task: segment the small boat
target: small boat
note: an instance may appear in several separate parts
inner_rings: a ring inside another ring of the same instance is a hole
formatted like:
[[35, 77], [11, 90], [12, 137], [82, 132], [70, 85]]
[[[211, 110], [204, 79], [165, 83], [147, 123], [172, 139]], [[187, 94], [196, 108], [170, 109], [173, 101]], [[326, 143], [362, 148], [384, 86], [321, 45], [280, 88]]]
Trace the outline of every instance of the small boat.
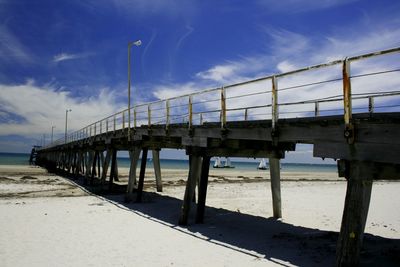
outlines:
[[214, 168], [223, 168], [224, 166], [222, 164], [221, 159], [220, 157], [216, 157], [213, 167]]
[[263, 158], [262, 158], [259, 164], [258, 169], [263, 170], [267, 170], [268, 168], [267, 163], [266, 165], [266, 160]]
[[231, 161], [230, 161], [229, 157], [227, 157], [225, 163], [223, 167], [226, 168], [235, 168], [235, 167], [231, 165]]
[[224, 163], [223, 164], [220, 157], [216, 157], [213, 167], [214, 168], [235, 168], [235, 167], [231, 165], [231, 162], [229, 158], [227, 157]]

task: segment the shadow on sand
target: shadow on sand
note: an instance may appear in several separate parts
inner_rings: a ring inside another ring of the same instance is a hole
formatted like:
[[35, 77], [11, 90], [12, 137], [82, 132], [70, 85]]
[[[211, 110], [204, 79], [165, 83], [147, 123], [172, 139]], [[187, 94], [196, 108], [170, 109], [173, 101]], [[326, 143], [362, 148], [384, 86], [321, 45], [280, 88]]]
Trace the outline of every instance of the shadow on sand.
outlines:
[[[271, 218], [267, 218], [245, 214], [224, 209], [211, 207], [206, 207], [205, 224], [194, 224], [196, 206], [193, 202], [190, 217], [189, 226], [178, 226], [177, 222], [179, 217], [182, 200], [154, 193], [145, 192], [144, 203], [125, 203], [123, 195], [102, 195], [106, 198], [144, 217], [206, 241], [244, 253], [257, 258], [265, 258], [283, 266], [288, 266], [288, 263], [299, 266], [335, 266], [336, 243], [338, 238], [338, 233], [294, 225]], [[384, 238], [366, 233], [364, 240], [364, 245], [361, 254], [360, 266], [399, 266], [400, 258], [400, 240]]]
[[[183, 200], [151, 192], [143, 192], [143, 203], [124, 203], [124, 194], [120, 192], [111, 194], [100, 194], [103, 198], [118, 207], [129, 211], [148, 219], [197, 238], [252, 256], [257, 260], [265, 258], [279, 265], [286, 266], [294, 265], [299, 266], [335, 266], [336, 243], [338, 238], [338, 232], [327, 231], [289, 224], [280, 220], [245, 214], [215, 207], [206, 207], [205, 213], [204, 224], [194, 224], [196, 206], [193, 202], [188, 226], [178, 226], [178, 220]], [[400, 260], [400, 240], [380, 237], [365, 233], [363, 247], [361, 253], [360, 266], [399, 266]], [[91, 192], [99, 191], [97, 187], [84, 187]]]

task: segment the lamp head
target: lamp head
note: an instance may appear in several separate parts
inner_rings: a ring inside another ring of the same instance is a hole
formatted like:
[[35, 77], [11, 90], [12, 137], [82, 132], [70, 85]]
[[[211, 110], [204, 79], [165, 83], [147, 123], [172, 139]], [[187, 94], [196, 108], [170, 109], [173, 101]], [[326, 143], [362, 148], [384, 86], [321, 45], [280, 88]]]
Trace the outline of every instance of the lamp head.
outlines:
[[138, 46], [140, 46], [142, 44], [141, 40], [136, 40], [138, 41], [133, 42], [133, 45]]

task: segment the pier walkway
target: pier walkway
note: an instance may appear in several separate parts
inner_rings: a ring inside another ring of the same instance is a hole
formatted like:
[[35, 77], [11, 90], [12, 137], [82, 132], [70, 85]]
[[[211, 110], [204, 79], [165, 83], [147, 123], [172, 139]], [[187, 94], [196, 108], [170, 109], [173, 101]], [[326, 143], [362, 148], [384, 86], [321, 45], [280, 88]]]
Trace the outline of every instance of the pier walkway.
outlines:
[[[369, 205], [373, 181], [381, 179], [400, 179], [400, 47], [388, 50], [357, 56], [243, 82], [134, 106], [91, 124], [37, 151], [37, 163], [49, 169], [60, 169], [76, 175], [83, 175], [86, 182], [91, 184], [96, 179], [102, 184], [113, 186], [113, 181], [118, 178], [116, 151], [129, 150], [131, 164], [128, 185], [126, 191], [126, 200], [141, 201], [148, 153], [151, 149], [156, 177], [157, 191], [162, 191], [161, 169], [159, 159], [159, 150], [168, 148], [184, 149], [189, 157], [189, 170], [179, 223], [187, 224], [190, 210], [196, 187], [198, 187], [196, 222], [201, 224], [204, 218], [210, 160], [213, 156], [238, 157], [256, 157], [269, 158], [274, 217], [281, 218], [280, 161], [288, 151], [294, 151], [299, 143], [312, 144], [314, 157], [336, 159], [338, 167], [338, 175], [347, 179], [347, 190], [341, 228], [337, 248], [337, 266], [352, 266], [358, 263]], [[141, 155], [140, 173], [137, 177], [136, 170]]]

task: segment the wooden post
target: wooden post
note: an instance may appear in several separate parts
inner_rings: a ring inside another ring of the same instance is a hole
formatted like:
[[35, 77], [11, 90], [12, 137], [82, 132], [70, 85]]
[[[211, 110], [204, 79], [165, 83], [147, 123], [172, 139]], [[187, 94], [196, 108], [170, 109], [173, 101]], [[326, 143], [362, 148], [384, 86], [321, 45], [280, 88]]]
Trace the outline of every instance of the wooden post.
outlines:
[[192, 128], [193, 120], [193, 111], [192, 96], [189, 96], [188, 112], [189, 113], [188, 118], [188, 126], [190, 130]]
[[117, 156], [115, 161], [114, 168], [114, 180], [118, 182], [119, 180], [118, 164]]
[[97, 161], [97, 177], [100, 178], [101, 178], [101, 173], [102, 159], [101, 159], [103, 156], [103, 151], [98, 151], [97, 154], [98, 152]]
[[336, 261], [336, 266], [357, 266], [359, 261], [360, 251], [362, 246], [363, 238], [370, 200], [373, 178], [372, 176], [371, 163], [353, 162], [347, 162], [348, 171], [346, 170], [347, 188], [342, 223], [337, 246]]
[[281, 198], [280, 177], [280, 159], [278, 158], [270, 157], [269, 159], [269, 163], [271, 182], [272, 199], [273, 203], [273, 217], [276, 218], [280, 218], [282, 217], [281, 208]]
[[146, 147], [142, 149], [142, 153], [141, 166], [139, 180], [138, 185], [136, 202], [141, 202], [142, 200], [142, 195], [144, 183], [144, 179], [146, 166], [147, 161], [148, 147], [147, 149]]
[[130, 167], [128, 184], [127, 188], [127, 192], [125, 200], [127, 202], [131, 200], [133, 189], [137, 186], [136, 175], [137, 164], [139, 159], [140, 153], [141, 151], [139, 147], [135, 147], [134, 149], [129, 151], [130, 161]]
[[160, 163], [160, 159], [159, 155], [160, 151], [159, 149], [153, 149], [152, 151], [153, 161], [153, 165], [155, 174], [156, 182], [156, 188], [157, 192], [161, 192], [163, 191], [162, 186], [161, 170]]
[[86, 153], [83, 151], [81, 151], [81, 171], [82, 175], [84, 175], [86, 170], [85, 168], [86, 166]]
[[203, 223], [204, 221], [204, 217], [206, 198], [207, 193], [208, 181], [210, 162], [210, 157], [208, 156], [203, 157], [201, 172], [200, 181], [198, 189], [198, 203], [196, 217], [196, 223]]
[[107, 149], [106, 152], [106, 156], [104, 161], [103, 162], [102, 168], [101, 183], [103, 186], [105, 183], [105, 182], [107, 174], [110, 161], [111, 157], [112, 151], [111, 149]]
[[81, 152], [79, 151], [77, 151], [77, 156], [76, 165], [74, 171], [74, 175], [77, 177], [79, 174], [80, 169], [81, 165]]
[[92, 165], [92, 169], [90, 181], [90, 185], [93, 185], [94, 177], [96, 174], [96, 166], [98, 155], [99, 152], [97, 151], [94, 152], [94, 157]]
[[89, 175], [91, 175], [91, 171], [90, 173], [92, 163], [93, 161], [93, 151], [90, 151], [88, 152], [89, 156], [88, 154], [88, 159], [86, 163], [86, 172], [84, 180], [84, 184], [86, 185], [89, 179]]
[[67, 168], [67, 172], [70, 173], [72, 165], [73, 155], [72, 151], [69, 151], [68, 154]]
[[74, 175], [76, 171], [77, 161], [77, 152], [75, 151], [73, 151], [73, 162], [72, 166], [71, 173]]
[[227, 118], [226, 117], [226, 93], [224, 87], [222, 87], [221, 90], [221, 100], [220, 98], [221, 104], [221, 109], [220, 118], [221, 128], [225, 130]]
[[109, 181], [109, 191], [112, 191], [114, 177], [115, 175], [116, 160], [117, 151], [116, 149], [112, 149], [112, 154], [111, 165], [111, 169]]
[[202, 158], [200, 156], [196, 155], [190, 155], [190, 167], [188, 179], [186, 184], [186, 188], [180, 216], [179, 223], [181, 225], [187, 225], [190, 208], [195, 189], [196, 185], [196, 181], [198, 180], [200, 176], [201, 166], [201, 162]]

